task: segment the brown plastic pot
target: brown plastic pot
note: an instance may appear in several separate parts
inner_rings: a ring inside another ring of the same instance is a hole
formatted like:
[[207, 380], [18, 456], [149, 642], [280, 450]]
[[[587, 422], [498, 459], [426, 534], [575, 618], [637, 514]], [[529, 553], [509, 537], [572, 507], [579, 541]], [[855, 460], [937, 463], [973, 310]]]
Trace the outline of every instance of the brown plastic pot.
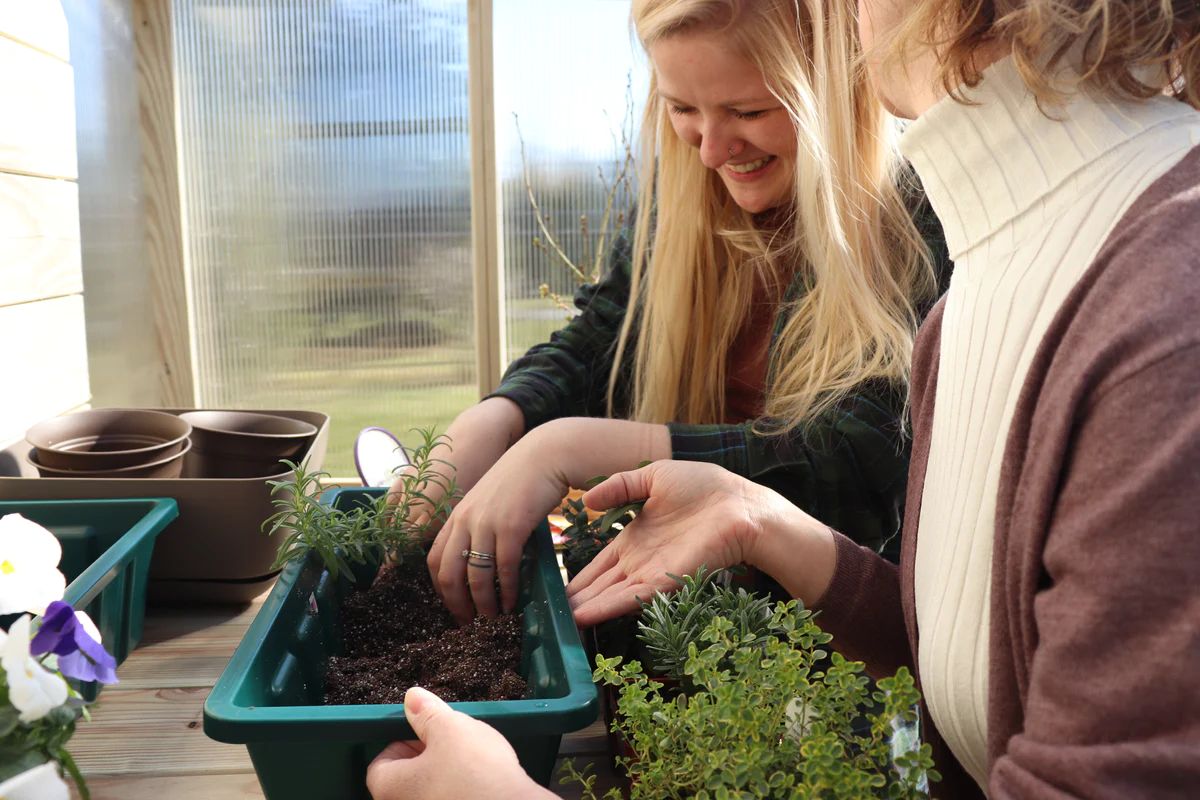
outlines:
[[38, 471], [42, 478], [68, 478], [101, 479], [135, 478], [158, 479], [178, 478], [182, 474], [184, 459], [191, 447], [190, 441], [185, 441], [179, 451], [157, 461], [126, 467], [112, 469], [83, 471], [58, 469], [41, 464], [41, 451], [33, 448], [27, 455], [27, 459]]
[[[42, 480], [26, 457], [30, 445], [22, 440], [0, 450], [0, 499], [77, 499], [171, 497], [178, 501], [180, 515], [156, 542], [150, 570], [149, 597], [155, 604], [224, 603], [245, 603], [269, 589], [278, 571], [272, 568], [280, 540], [262, 533], [262, 522], [277, 510], [272, 503], [271, 488], [263, 478], [223, 479], [190, 478], [187, 463], [195, 453], [188, 452], [182, 477], [171, 479], [121, 479], [93, 480], [70, 477]], [[271, 410], [267, 413], [298, 419], [317, 426], [318, 433], [301, 458], [312, 472], [322, 467], [328, 446], [330, 421], [325, 413], [302, 410]], [[177, 415], [196, 409], [156, 409]]]
[[191, 411], [179, 415], [192, 425], [193, 456], [189, 459], [188, 472], [190, 477], [217, 478], [240, 478], [273, 476], [288, 470], [280, 462], [285, 459], [295, 462], [306, 452], [318, 432], [316, 426], [297, 419], [261, 413], [236, 411]]
[[29, 429], [25, 439], [38, 451], [39, 465], [55, 470], [97, 472], [156, 463], [182, 452], [192, 425], [175, 415], [144, 409], [105, 408], [87, 410], [43, 421]]

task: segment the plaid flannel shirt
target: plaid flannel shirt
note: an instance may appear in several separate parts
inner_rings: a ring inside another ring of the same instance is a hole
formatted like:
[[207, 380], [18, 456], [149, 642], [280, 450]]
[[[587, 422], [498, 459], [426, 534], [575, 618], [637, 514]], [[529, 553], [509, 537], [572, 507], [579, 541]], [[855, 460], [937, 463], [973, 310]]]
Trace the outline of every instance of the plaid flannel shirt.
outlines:
[[[775, 490], [819, 520], [896, 561], [899, 551], [899, 538], [910, 448], [902, 423], [908, 389], [879, 381], [865, 384], [818, 419], [782, 435], [755, 432], [753, 421], [737, 424], [669, 424], [673, 458], [714, 463]], [[571, 416], [607, 417], [607, 387], [618, 337], [629, 302], [632, 258], [628, 231], [616, 240], [607, 270], [599, 282], [581, 287], [574, 297], [579, 314], [545, 343], [535, 346], [510, 365], [493, 396], [507, 397], [521, 408], [527, 430], [553, 419]], [[941, 228], [923, 196], [915, 205], [914, 219], [934, 255], [940, 291], [948, 284], [949, 264]], [[805, 289], [798, 279], [790, 286], [776, 319], [770, 345], [773, 351], [794, 299]], [[626, 369], [626, 379], [619, 382], [614, 400], [618, 412], [629, 408], [630, 370]]]

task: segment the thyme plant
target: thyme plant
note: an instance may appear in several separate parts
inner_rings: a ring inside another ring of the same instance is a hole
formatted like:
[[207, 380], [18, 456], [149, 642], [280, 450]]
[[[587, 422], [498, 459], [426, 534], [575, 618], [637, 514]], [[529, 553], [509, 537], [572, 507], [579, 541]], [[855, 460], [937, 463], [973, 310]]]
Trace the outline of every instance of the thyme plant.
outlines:
[[[273, 570], [315, 551], [334, 579], [344, 574], [354, 581], [353, 565], [386, 559], [401, 561], [416, 550], [430, 526], [448, 516], [455, 491], [453, 481], [444, 477], [435, 467], [449, 463], [432, 455], [435, 449], [448, 444], [448, 438], [428, 430], [418, 430], [422, 442], [410, 452], [411, 468], [400, 476], [402, 491], [383, 494], [366, 503], [344, 510], [323, 505], [320, 501], [321, 480], [330, 476], [323, 472], [309, 472], [302, 465], [286, 462], [295, 475], [291, 480], [270, 481], [273, 505], [279, 510], [263, 523], [268, 535], [283, 534], [284, 538], [278, 550]], [[439, 499], [434, 500], [428, 493], [431, 487], [440, 487]], [[410, 522], [410, 516], [425, 519], [420, 523]]]
[[[817, 627], [811, 613], [790, 600], [773, 605], [768, 628], [778, 634], [747, 642], [730, 619], [717, 614], [688, 646], [683, 671], [694, 688], [690, 693], [671, 695], [636, 662], [598, 656], [595, 680], [621, 689], [613, 730], [625, 737], [634, 755], [617, 759], [630, 774], [632, 800], [768, 798], [789, 799], [924, 798], [927, 780], [937, 780], [928, 744], [896, 755], [890, 746], [894, 720], [914, 721], [918, 694], [911, 674], [903, 668], [871, 689], [862, 664], [822, 649], [832, 638]], [[568, 761], [563, 781], [580, 783], [584, 800], [599, 800], [589, 771], [578, 772]], [[872, 699], [875, 703], [867, 728], [853, 724]], [[609, 800], [623, 797], [615, 788], [603, 796]]]

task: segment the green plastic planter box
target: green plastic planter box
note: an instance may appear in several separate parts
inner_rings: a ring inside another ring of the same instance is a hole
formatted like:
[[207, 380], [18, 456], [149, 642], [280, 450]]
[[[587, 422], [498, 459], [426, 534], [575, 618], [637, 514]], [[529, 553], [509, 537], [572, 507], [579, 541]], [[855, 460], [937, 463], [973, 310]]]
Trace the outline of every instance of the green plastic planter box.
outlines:
[[[109, 500], [0, 501], [0, 517], [16, 513], [47, 528], [58, 538], [63, 550], [59, 567], [68, 581], [63, 600], [88, 614], [100, 630], [105, 648], [113, 655], [119, 666], [139, 643], [143, 632], [149, 564], [157, 535], [179, 515], [174, 499], [124, 499]], [[95, 699], [101, 684], [86, 681], [76, 687], [87, 700]]]
[[[204, 704], [204, 733], [220, 742], [246, 744], [267, 800], [342, 800], [369, 797], [365, 787], [366, 765], [390, 741], [416, 738], [404, 715], [404, 705], [321, 706], [327, 658], [340, 652], [339, 606], [348, 593], [368, 585], [377, 568], [366, 570], [355, 585], [344, 579], [334, 582], [313, 555], [306, 563], [287, 566]], [[530, 697], [516, 701], [455, 703], [454, 707], [495, 727], [512, 743], [524, 768], [536, 780], [548, 786], [562, 734], [588, 726], [597, 716], [599, 704], [590, 669], [569, 608], [547, 527], [544, 523], [534, 532], [522, 566], [520, 603], [524, 611], [522, 673], [530, 686]], [[384, 489], [342, 489], [328, 491], [322, 500], [342, 509], [381, 493]]]

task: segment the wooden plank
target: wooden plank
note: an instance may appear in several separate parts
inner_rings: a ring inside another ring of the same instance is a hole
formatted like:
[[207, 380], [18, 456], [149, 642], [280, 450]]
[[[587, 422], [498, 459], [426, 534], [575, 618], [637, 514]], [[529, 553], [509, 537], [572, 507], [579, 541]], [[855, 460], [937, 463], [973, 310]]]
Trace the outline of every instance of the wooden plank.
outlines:
[[72, 179], [77, 177], [73, 75], [70, 65], [59, 59], [8, 38], [0, 38], [0, 75], [9, 76], [0, 81], [0, 171], [6, 171]]
[[184, 252], [175, 124], [176, 112], [170, 6], [169, 0], [134, 0], [135, 39], [147, 247], [156, 339], [159, 350], [159, 402], [166, 407], [191, 407], [197, 404], [190, 335], [190, 313]]
[[0, 394], [0, 441], [10, 441], [22, 438], [26, 429], [37, 422], [89, 402], [87, 346], [82, 295], [70, 296], [0, 308], [0, 379], [6, 390]]
[[[255, 775], [251, 773], [229, 773], [227, 774], [162, 776], [110, 776], [89, 778], [88, 784], [93, 800], [209, 800], [216, 798], [231, 800], [261, 800], [264, 796]], [[604, 763], [592, 762], [597, 779], [594, 787], [600, 796], [611, 787], [624, 787], [624, 782]], [[560, 760], [549, 788], [557, 795], [568, 800], [576, 800], [583, 797], [579, 785], [572, 783], [564, 785], [559, 783], [563, 761]], [[582, 770], [589, 761], [585, 759], [570, 759], [576, 770]]]
[[203, 704], [209, 692], [207, 686], [187, 689], [106, 689], [92, 709], [92, 720], [79, 724], [69, 749], [86, 776], [131, 774], [149, 776], [243, 772], [253, 770], [245, 746], [220, 743], [206, 737], [202, 728]]
[[7, 37], [43, 51], [64, 61], [69, 60], [69, 40], [66, 16], [59, 0], [3, 0], [0, 4], [0, 36]]
[[80, 255], [78, 188], [74, 182], [0, 173], [0, 306], [82, 292], [83, 288]]
[[122, 689], [209, 687], [214, 685], [261, 606], [261, 597], [256, 602], [243, 608], [175, 609], [158, 609], [147, 618], [142, 642], [118, 671]]
[[215, 800], [262, 800], [264, 796], [254, 773], [231, 773], [214, 775], [144, 776], [102, 777], [87, 779], [92, 800]]
[[560, 754], [566, 756], [587, 756], [608, 753], [608, 749], [605, 720], [601, 717], [584, 729], [566, 734], [562, 738], [559, 750]]

